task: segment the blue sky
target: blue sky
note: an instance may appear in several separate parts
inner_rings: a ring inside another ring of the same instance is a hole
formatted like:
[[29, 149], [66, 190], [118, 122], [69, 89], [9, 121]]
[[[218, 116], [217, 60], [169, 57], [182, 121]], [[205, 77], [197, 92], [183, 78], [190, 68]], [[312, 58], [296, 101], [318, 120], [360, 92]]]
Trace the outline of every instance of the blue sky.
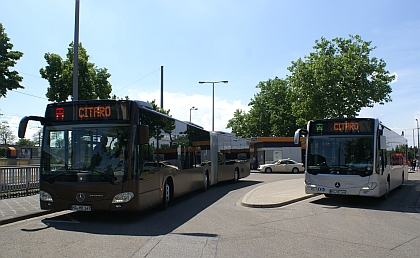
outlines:
[[[113, 87], [113, 93], [120, 97], [128, 95], [132, 99], [148, 101], [155, 99], [160, 103], [160, 67], [164, 65], [164, 106], [177, 119], [189, 121], [191, 107], [198, 107], [191, 114], [193, 122], [211, 131], [212, 115], [212, 85], [197, 82], [228, 80], [229, 84], [215, 84], [215, 130], [223, 130], [236, 109], [249, 110], [248, 103], [258, 91], [255, 87], [258, 83], [276, 77], [285, 78], [290, 63], [311, 53], [316, 40], [324, 37], [329, 40], [338, 37], [348, 38], [348, 34], [361, 36], [364, 41], [372, 41], [372, 45], [377, 47], [371, 55], [385, 60], [389, 73], [397, 75], [397, 80], [391, 84], [393, 102], [371, 108], [363, 109], [360, 116], [380, 118], [384, 124], [398, 132], [404, 131], [411, 146], [413, 139], [413, 130], [416, 126], [416, 118], [420, 120], [420, 41], [420, 1], [359, 0], [345, 1], [328, 0], [322, 1], [240, 0], [177, 0], [146, 1], [132, 0], [80, 0], [80, 41], [90, 56], [90, 60], [99, 68], [107, 68], [112, 76], [109, 80]], [[48, 102], [45, 96], [49, 82], [40, 77], [39, 70], [47, 65], [44, 58], [45, 53], [55, 53], [64, 58], [69, 44], [74, 40], [75, 0], [15, 0], [1, 6], [0, 20], [15, 50], [25, 53], [14, 68], [24, 77], [23, 90], [9, 91], [6, 98], [0, 98], [0, 119], [9, 121], [10, 128], [17, 133], [18, 122], [25, 115], [43, 115]], [[31, 122], [26, 137], [31, 138], [38, 129], [39, 123]]]

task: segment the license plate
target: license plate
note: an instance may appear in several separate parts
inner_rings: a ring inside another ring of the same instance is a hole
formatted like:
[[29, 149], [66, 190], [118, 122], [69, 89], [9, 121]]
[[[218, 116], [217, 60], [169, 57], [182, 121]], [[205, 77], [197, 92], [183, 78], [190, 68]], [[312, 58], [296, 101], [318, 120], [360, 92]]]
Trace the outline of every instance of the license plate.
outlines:
[[73, 211], [91, 211], [91, 206], [85, 205], [71, 205], [70, 208]]
[[345, 195], [346, 194], [346, 190], [330, 190], [330, 194]]

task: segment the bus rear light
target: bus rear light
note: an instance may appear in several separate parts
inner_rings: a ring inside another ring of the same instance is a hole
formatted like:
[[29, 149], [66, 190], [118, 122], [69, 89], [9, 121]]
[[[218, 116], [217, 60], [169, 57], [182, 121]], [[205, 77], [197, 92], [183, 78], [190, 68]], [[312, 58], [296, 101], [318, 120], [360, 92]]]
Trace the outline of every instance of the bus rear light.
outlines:
[[40, 191], [40, 200], [42, 201], [49, 202], [53, 202], [53, 200], [50, 194], [44, 191]]
[[113, 199], [112, 203], [126, 203], [130, 201], [134, 196], [135, 195], [131, 192], [125, 192], [123, 193], [117, 194]]
[[362, 186], [362, 190], [372, 190], [376, 188], [377, 184], [376, 182], [370, 182], [372, 183], [368, 183]]

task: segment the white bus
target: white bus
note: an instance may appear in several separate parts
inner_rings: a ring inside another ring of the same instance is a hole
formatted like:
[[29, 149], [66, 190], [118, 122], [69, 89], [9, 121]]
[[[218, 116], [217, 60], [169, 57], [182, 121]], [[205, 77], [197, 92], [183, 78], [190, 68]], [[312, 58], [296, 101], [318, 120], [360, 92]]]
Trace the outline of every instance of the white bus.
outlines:
[[305, 192], [309, 194], [323, 194], [328, 197], [336, 195], [354, 195], [386, 198], [391, 190], [401, 186], [408, 177], [407, 152], [407, 140], [403, 137], [383, 125], [378, 119], [368, 118], [352, 118], [350, 119], [328, 119], [309, 121], [306, 129], [298, 129], [295, 133], [294, 142], [299, 143], [302, 132], [306, 134], [305, 181]]

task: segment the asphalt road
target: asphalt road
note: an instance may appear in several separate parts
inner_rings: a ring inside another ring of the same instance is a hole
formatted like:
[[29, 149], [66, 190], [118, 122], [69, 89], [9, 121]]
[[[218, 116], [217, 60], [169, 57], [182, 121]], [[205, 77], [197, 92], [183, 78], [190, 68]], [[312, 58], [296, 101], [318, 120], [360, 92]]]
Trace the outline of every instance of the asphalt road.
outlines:
[[205, 257], [358, 257], [362, 256], [379, 257], [420, 257], [420, 216], [418, 212], [420, 195], [420, 173], [409, 173], [409, 179], [403, 188], [392, 192], [387, 201], [371, 198], [348, 197], [332, 198], [317, 196], [280, 207], [272, 208], [250, 208], [241, 205], [241, 200], [245, 195], [263, 184], [284, 180], [303, 178], [303, 174], [296, 175], [284, 174], [254, 174], [236, 184], [221, 184], [211, 188], [206, 193], [193, 193], [177, 199], [167, 211], [152, 210], [138, 214], [98, 213], [77, 213], [65, 212], [43, 216], [2, 226], [0, 228], [1, 257], [55, 257], [59, 255], [67, 257]]

